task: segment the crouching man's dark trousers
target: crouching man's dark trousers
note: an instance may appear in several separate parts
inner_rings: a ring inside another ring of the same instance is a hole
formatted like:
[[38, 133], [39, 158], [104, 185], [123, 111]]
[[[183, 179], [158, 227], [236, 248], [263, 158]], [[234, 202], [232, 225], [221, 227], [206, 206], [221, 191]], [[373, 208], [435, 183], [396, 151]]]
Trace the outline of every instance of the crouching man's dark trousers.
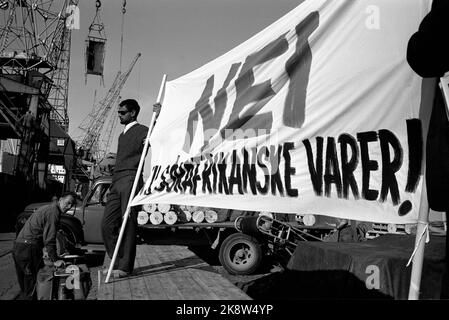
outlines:
[[[125, 213], [134, 180], [134, 176], [125, 176], [113, 181], [106, 205], [102, 222], [102, 234], [107, 254], [112, 259], [114, 251], [118, 238], [122, 222], [122, 218]], [[114, 266], [114, 269], [118, 269], [130, 273], [133, 271], [136, 252], [137, 213], [135, 209], [131, 209], [122, 240]], [[143, 184], [142, 178], [140, 178], [137, 188], [136, 193], [142, 188]]]
[[39, 245], [30, 243], [15, 242], [13, 249], [13, 256], [18, 280], [21, 292], [19, 299], [24, 300], [31, 300], [36, 299], [36, 283], [38, 271], [43, 266], [43, 262], [42, 255], [43, 257], [42, 249]]

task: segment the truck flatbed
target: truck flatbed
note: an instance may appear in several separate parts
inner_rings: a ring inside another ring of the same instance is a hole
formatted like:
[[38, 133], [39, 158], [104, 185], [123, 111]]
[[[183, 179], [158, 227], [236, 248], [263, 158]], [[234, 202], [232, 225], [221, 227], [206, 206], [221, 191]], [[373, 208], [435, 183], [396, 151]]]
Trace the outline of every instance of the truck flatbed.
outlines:
[[[209, 229], [214, 228], [235, 228], [235, 223], [230, 221], [222, 222], [209, 223], [205, 222], [197, 223], [193, 222], [181, 223], [177, 223], [172, 225], [164, 224], [154, 225], [150, 223], [138, 226], [139, 228], [152, 229], [164, 229], [168, 228], [185, 229], [193, 229], [198, 228], [200, 229], [205, 228]], [[285, 222], [292, 227], [293, 227], [305, 230], [332, 230], [336, 228], [329, 225], [322, 225], [308, 226], [302, 225], [296, 222]]]
[[167, 224], [163, 224], [155, 225], [151, 224], [139, 225], [139, 228], [152, 229], [163, 229], [170, 228], [185, 229], [206, 228], [235, 228], [234, 223], [235, 222], [226, 221], [228, 222], [206, 223], [202, 222], [202, 223], [189, 222], [185, 223], [178, 223], [171, 225]]

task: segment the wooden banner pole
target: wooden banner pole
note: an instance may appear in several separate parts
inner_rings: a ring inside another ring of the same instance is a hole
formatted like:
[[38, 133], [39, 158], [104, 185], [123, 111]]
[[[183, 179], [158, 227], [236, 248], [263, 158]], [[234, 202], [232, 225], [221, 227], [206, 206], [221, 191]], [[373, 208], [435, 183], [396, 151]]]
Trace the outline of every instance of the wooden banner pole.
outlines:
[[[423, 157], [422, 170], [423, 184], [421, 196], [421, 201], [419, 210], [414, 252], [412, 259], [412, 266], [409, 291], [408, 300], [418, 300], [420, 291], [425, 245], [428, 234], [428, 225], [429, 207], [427, 191], [426, 170], [426, 161], [427, 137], [430, 121], [430, 117], [433, 106], [436, 82], [435, 79], [428, 78], [430, 79], [423, 79], [422, 82], [421, 105], [420, 118], [422, 122], [423, 146]], [[431, 110], [426, 114], [421, 110]]]
[[418, 222], [417, 227], [416, 233], [415, 244], [416, 251], [413, 257], [412, 267], [409, 291], [408, 300], [419, 300], [420, 287], [422, 274], [422, 269], [424, 257], [425, 245], [428, 233], [428, 222], [429, 208], [427, 196], [426, 177], [424, 173], [423, 178], [423, 184], [421, 198], [421, 204], [419, 210]]
[[[123, 236], [127, 221], [128, 220], [131, 207], [130, 206], [136, 191], [138, 182], [142, 171], [144, 162], [149, 146], [149, 139], [156, 119], [156, 115], [154, 111], [153, 111], [151, 124], [149, 129], [145, 140], [144, 149], [141, 156], [138, 168], [134, 181], [125, 213], [123, 219], [118, 239], [116, 244], [111, 262], [108, 271], [105, 283], [108, 283], [110, 278], [115, 261], [117, 257], [118, 252]], [[166, 80], [166, 74], [164, 74], [159, 91], [156, 103], [160, 103], [162, 95]]]

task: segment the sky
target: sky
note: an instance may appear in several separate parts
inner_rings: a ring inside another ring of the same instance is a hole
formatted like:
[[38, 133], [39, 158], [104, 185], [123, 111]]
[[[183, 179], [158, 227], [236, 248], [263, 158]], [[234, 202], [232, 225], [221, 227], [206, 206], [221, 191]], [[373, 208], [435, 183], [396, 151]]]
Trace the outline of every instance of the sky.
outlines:
[[[122, 70], [126, 70], [138, 52], [142, 54], [131, 73], [121, 92], [122, 99], [131, 98], [137, 99], [142, 109], [138, 121], [149, 126], [153, 104], [156, 100], [163, 75], [167, 73], [167, 81], [175, 79], [194, 70], [225, 53], [251, 37], [299, 5], [300, 0], [137, 0], [127, 0], [124, 26]], [[107, 39], [104, 66], [104, 87], [100, 83], [100, 77], [89, 74], [85, 85], [85, 41], [88, 35], [88, 29], [95, 15], [95, 0], [81, 0], [79, 4], [80, 20], [80, 29], [72, 31], [68, 110], [69, 118], [69, 134], [75, 141], [84, 135], [79, 126], [92, 109], [95, 95], [97, 101], [101, 100], [107, 93], [119, 68], [122, 12], [122, 0], [102, 0], [100, 16], [104, 24]], [[116, 152], [118, 135], [124, 129], [119, 123], [114, 134], [110, 152]]]

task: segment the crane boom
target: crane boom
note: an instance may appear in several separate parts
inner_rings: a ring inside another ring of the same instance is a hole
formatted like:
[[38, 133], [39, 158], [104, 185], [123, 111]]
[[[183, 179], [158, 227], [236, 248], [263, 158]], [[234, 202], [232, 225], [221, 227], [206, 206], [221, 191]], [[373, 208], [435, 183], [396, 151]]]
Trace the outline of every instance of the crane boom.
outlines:
[[92, 112], [87, 117], [80, 126], [86, 133], [79, 144], [83, 150], [88, 150], [92, 154], [96, 153], [99, 150], [95, 150], [98, 146], [99, 139], [107, 117], [111, 109], [117, 102], [120, 92], [129, 76], [135, 64], [141, 55], [139, 52], [131, 63], [128, 69], [123, 74], [119, 70], [112, 85], [104, 98], [94, 105]]

